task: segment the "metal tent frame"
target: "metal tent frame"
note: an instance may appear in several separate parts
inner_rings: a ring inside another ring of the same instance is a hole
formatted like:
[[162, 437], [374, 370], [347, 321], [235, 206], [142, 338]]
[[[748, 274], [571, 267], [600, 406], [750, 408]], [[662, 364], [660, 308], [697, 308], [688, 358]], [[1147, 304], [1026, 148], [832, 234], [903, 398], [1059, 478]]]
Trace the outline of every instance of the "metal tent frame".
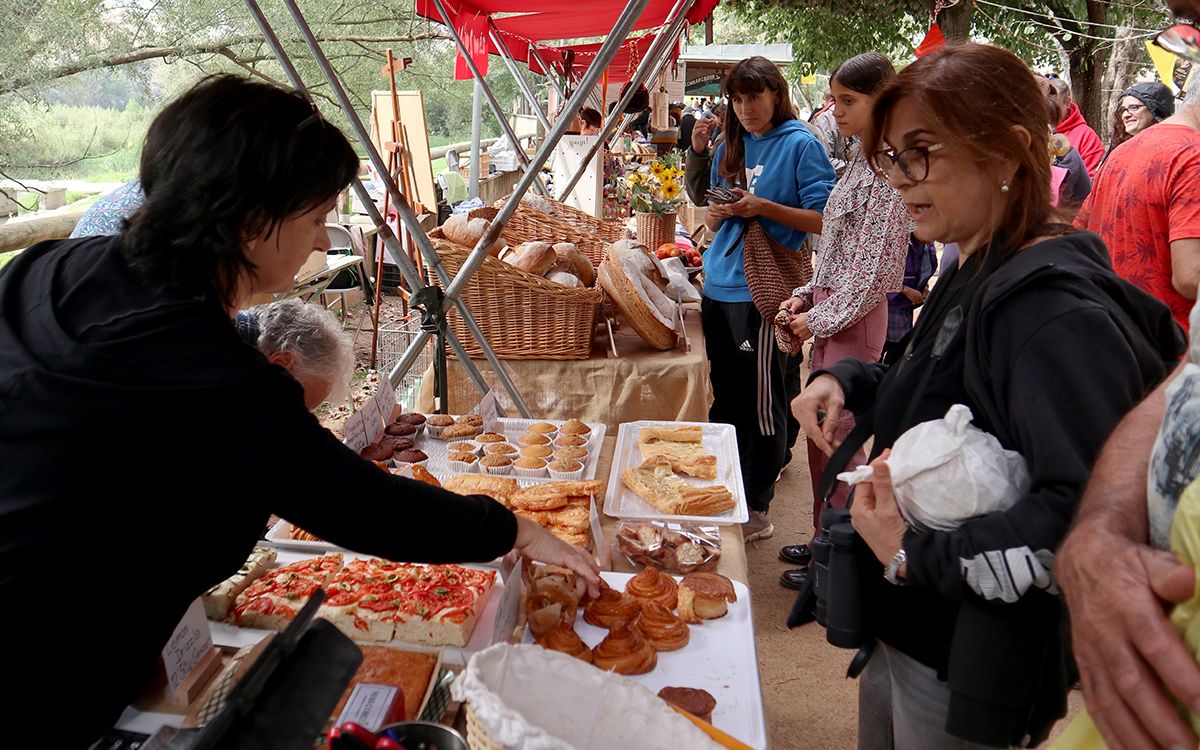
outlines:
[[[439, 256], [383, 160], [295, 0], [282, 0], [390, 197], [400, 219], [445, 291], [441, 309], [430, 311], [444, 320], [445, 305], [454, 305], [522, 417], [531, 419], [530, 409], [460, 296], [518, 206], [523, 195], [533, 186], [545, 195], [539, 174], [575, 116], [583, 106], [650, 0], [629, 0], [557, 120], [532, 159], [525, 154], [494, 95], [468, 51], [442, 0], [433, 0], [458, 49], [506, 134], [515, 146], [526, 170], [503, 207], [453, 278], [449, 276]], [[437, 290], [422, 279], [362, 183], [357, 177], [351, 184], [384, 242], [384, 247], [415, 295], [429, 287], [436, 295]], [[652, 69], [659, 70], [669, 52], [669, 43], [677, 37], [695, 0], [677, 0], [649, 53], [644, 57], [617, 111], [621, 111]], [[256, 0], [243, 0], [292, 85], [316, 108], [313, 98]], [[411, 369], [434, 332], [423, 329], [401, 356], [388, 376], [395, 386]], [[452, 330], [445, 329], [446, 337], [477, 388], [485, 395], [490, 387]], [[540, 115], [541, 110], [494, 25], [488, 28], [510, 73], [517, 77], [522, 92]], [[610, 118], [589, 159], [612, 132], [614, 118]], [[580, 171], [563, 194], [564, 198], [583, 175]], [[546, 68], [539, 53], [531, 46], [530, 53]], [[547, 77], [557, 89], [558, 85], [548, 68]], [[548, 126], [548, 119], [543, 115], [539, 119]]]

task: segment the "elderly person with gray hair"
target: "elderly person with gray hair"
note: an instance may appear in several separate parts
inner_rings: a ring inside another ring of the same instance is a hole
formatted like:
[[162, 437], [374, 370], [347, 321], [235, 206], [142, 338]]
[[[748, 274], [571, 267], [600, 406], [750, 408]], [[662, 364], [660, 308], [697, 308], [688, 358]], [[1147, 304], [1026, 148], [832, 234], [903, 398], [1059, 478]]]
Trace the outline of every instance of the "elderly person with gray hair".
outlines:
[[304, 390], [305, 406], [311, 410], [325, 401], [340, 401], [348, 396], [348, 384], [354, 370], [354, 357], [351, 342], [344, 334], [335, 316], [323, 307], [294, 298], [254, 306], [238, 315], [239, 332], [247, 342], [252, 344], [273, 364], [283, 367], [298, 381]]

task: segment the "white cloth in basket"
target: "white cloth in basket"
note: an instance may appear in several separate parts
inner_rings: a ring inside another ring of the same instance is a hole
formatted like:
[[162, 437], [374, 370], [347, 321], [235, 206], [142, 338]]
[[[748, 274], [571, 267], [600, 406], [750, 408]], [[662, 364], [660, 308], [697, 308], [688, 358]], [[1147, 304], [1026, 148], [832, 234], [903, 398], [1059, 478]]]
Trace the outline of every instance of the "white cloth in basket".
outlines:
[[452, 687], [452, 695], [456, 701], [469, 702], [477, 718], [493, 740], [509, 750], [609, 750], [617, 748], [679, 747], [700, 750], [721, 748], [712, 739], [646, 688], [629, 678], [603, 671], [570, 656], [531, 645], [497, 644], [474, 655]]

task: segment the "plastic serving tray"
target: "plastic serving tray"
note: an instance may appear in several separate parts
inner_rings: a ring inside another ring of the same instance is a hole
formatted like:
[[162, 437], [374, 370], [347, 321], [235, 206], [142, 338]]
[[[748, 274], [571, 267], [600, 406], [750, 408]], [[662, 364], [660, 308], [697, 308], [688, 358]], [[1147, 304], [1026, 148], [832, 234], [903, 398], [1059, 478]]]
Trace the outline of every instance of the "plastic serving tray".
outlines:
[[[645, 520], [680, 521], [692, 521], [723, 525], [744, 524], [749, 518], [734, 427], [728, 424], [651, 421], [638, 421], [620, 424], [603, 511], [611, 517]], [[643, 459], [637, 446], [640, 430], [644, 427], [677, 427], [694, 425], [702, 427], [702, 446], [717, 458], [717, 479], [704, 480], [686, 476], [681, 477], [686, 481], [697, 486], [724, 485], [734, 495], [735, 507], [715, 516], [676, 515], [663, 512], [626, 487], [620, 477], [626, 469], [640, 465]]]

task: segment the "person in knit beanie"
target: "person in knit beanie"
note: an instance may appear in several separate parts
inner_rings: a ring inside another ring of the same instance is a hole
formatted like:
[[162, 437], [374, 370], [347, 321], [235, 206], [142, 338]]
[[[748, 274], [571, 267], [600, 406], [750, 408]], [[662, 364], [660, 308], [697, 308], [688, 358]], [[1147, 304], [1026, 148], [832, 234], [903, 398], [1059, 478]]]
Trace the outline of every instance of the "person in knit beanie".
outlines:
[[1122, 92], [1113, 120], [1113, 136], [1110, 148], [1116, 146], [1175, 113], [1175, 101], [1171, 90], [1160, 82], [1144, 82], [1133, 85]]

